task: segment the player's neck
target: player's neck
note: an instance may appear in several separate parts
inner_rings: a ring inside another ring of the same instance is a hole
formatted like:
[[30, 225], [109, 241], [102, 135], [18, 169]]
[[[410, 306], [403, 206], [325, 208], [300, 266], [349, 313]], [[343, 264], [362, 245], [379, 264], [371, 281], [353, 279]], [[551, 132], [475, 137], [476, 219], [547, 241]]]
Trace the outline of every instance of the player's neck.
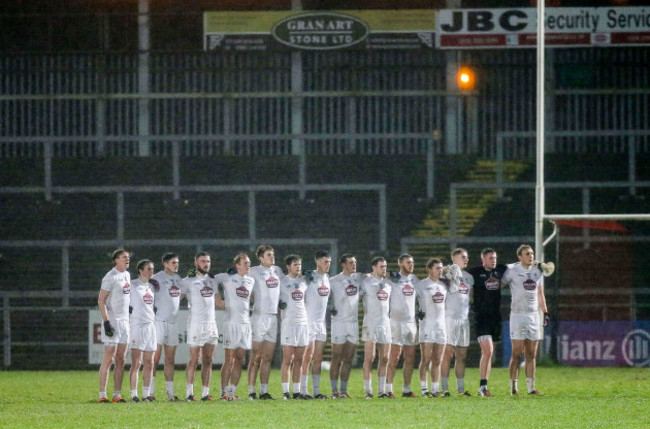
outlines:
[[167, 270], [166, 268], [164, 271], [164, 273], [167, 275], [171, 277], [172, 276], [176, 274], [175, 272]]
[[342, 273], [344, 276], [349, 277], [356, 272], [354, 271], [343, 270]]
[[143, 283], [145, 284], [149, 282], [150, 278], [146, 277], [139, 276], [139, 280]]
[[381, 275], [377, 273], [372, 273], [372, 276], [377, 279], [382, 280], [380, 279], [384, 279], [384, 276]]
[[268, 269], [272, 267], [272, 264], [269, 264], [267, 265], [263, 263], [262, 263], [259, 265], [265, 269]]
[[429, 279], [435, 282], [439, 281], [440, 279], [440, 277], [437, 277], [429, 276]]
[[293, 279], [294, 279], [298, 278], [298, 274], [290, 273], [289, 272], [288, 277], [289, 277]]

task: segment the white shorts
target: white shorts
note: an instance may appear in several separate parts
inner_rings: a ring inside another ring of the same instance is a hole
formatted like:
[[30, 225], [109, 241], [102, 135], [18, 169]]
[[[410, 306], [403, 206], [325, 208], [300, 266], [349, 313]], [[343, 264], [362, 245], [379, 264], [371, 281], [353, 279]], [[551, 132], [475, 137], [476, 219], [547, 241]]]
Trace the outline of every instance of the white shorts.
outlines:
[[178, 346], [179, 344], [178, 326], [175, 322], [170, 322], [159, 320], [155, 321], [157, 343], [161, 345], [174, 346]]
[[420, 334], [419, 335], [420, 343], [428, 343], [447, 344], [446, 326], [438, 324], [427, 325], [426, 323], [421, 326]]
[[251, 327], [249, 323], [234, 323], [225, 321], [223, 327], [223, 340], [225, 349], [235, 349], [240, 348], [246, 350], [250, 350], [252, 340]]
[[157, 348], [156, 337], [156, 329], [154, 323], [149, 323], [145, 324], [132, 324], [130, 327], [130, 348], [147, 352], [155, 352]]
[[207, 344], [211, 344], [215, 345], [218, 343], [219, 335], [216, 321], [209, 321], [205, 322], [191, 322], [188, 328], [188, 338], [187, 342], [189, 346], [198, 347], [202, 347]]
[[458, 347], [469, 347], [470, 341], [470, 323], [468, 319], [453, 319], [447, 318], [446, 323], [447, 345]]
[[541, 339], [542, 333], [538, 311], [533, 313], [525, 314], [510, 314], [510, 338], [513, 340], [534, 340], [536, 341]]
[[261, 342], [266, 341], [275, 343], [277, 340], [277, 333], [278, 329], [277, 316], [276, 314], [253, 314], [251, 319], [252, 335], [252, 341], [257, 342]]
[[367, 342], [371, 342], [379, 344], [391, 344], [392, 342], [391, 332], [390, 325], [373, 325], [367, 326], [362, 326], [362, 341]]
[[104, 325], [102, 321], [101, 328], [101, 337], [102, 341], [105, 346], [115, 346], [118, 344], [129, 344], [130, 330], [130, 325], [128, 320], [122, 320], [116, 321], [111, 319], [110, 322], [114, 332], [113, 336], [111, 337], [106, 336], [104, 329]]
[[359, 329], [358, 322], [340, 322], [332, 321], [331, 326], [331, 340], [332, 344], [345, 344], [347, 341], [354, 344], [358, 344], [359, 340]]
[[282, 324], [281, 331], [281, 346], [306, 347], [309, 342], [309, 325], [300, 325]]
[[326, 325], [324, 321], [319, 322], [309, 322], [309, 342], [316, 341], [320, 341], [324, 342], [327, 340], [327, 336]]
[[390, 325], [391, 329], [392, 343], [401, 346], [414, 346], [419, 344], [417, 333], [417, 326], [415, 322], [403, 322], [391, 321]]

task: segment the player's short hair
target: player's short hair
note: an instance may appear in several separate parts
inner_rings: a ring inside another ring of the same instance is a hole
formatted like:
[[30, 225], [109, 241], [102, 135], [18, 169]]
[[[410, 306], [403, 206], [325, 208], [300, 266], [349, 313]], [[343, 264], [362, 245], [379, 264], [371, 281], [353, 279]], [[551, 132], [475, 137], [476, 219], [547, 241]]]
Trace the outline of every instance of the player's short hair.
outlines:
[[127, 253], [129, 252], [124, 249], [118, 249], [113, 252], [111, 257], [113, 262], [117, 260], [122, 254]]
[[256, 250], [256, 256], [259, 258], [263, 257], [264, 253], [267, 251], [274, 251], [274, 248], [271, 246], [267, 244], [262, 244], [258, 246]]
[[456, 256], [457, 255], [462, 254], [463, 252], [467, 253], [467, 250], [459, 247], [452, 250], [451, 255], [452, 258]]
[[341, 256], [339, 260], [339, 264], [343, 264], [347, 263], [349, 259], [355, 258], [355, 256], [353, 254], [347, 253]]
[[426, 266], [427, 267], [425, 268], [430, 269], [436, 264], [441, 264], [443, 263], [441, 259], [437, 258], [431, 258], [427, 261]]
[[195, 254], [195, 261], [196, 261], [201, 257], [203, 256], [210, 257], [210, 254], [208, 252], [204, 251], [200, 251]]
[[326, 250], [318, 250], [315, 254], [314, 260], [319, 260], [323, 258], [331, 257], [330, 252]]
[[302, 261], [302, 257], [296, 254], [290, 254], [285, 257], [284, 260], [286, 266], [290, 266], [294, 262], [298, 261]]
[[153, 261], [152, 261], [148, 259], [142, 259], [144, 260], [140, 260], [137, 264], [137, 268], [138, 272], [139, 272], [144, 269], [145, 266], [154, 264]]
[[496, 252], [493, 248], [487, 247], [488, 248], [484, 248], [481, 252], [481, 257], [485, 257], [487, 254], [492, 253], [496, 253]]
[[377, 265], [381, 262], [386, 262], [386, 260], [384, 257], [380, 256], [377, 256], [371, 259], [371, 266], [373, 266], [373, 267]]
[[249, 257], [247, 253], [243, 252], [239, 252], [233, 259], [233, 264], [236, 265], [242, 263], [242, 260]]
[[168, 253], [163, 254], [161, 259], [163, 264], [166, 263], [175, 258], [178, 258], [177, 254], [170, 252], [166, 252]]
[[517, 256], [521, 256], [523, 253], [525, 249], [532, 249], [530, 250], [534, 252], [532, 246], [531, 246], [527, 244], [523, 244], [518, 247], [517, 252], [516, 251]]
[[405, 253], [404, 253], [399, 256], [397, 261], [398, 263], [398, 264], [402, 262], [406, 259], [411, 258], [413, 258], [411, 254]]

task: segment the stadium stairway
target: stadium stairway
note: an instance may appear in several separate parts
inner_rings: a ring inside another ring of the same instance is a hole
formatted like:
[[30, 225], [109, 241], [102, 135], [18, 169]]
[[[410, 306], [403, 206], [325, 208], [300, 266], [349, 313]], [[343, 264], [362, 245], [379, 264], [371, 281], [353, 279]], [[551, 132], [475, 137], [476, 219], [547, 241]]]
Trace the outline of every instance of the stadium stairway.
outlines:
[[[458, 193], [457, 198], [457, 210], [458, 216], [457, 233], [460, 238], [466, 236], [487, 211], [498, 199], [496, 190], [489, 191], [468, 189]], [[420, 224], [413, 229], [410, 235], [414, 237], [450, 237], [450, 224], [449, 220], [450, 206], [449, 193], [444, 201], [429, 208]], [[428, 276], [424, 265], [425, 261], [431, 257], [440, 257], [446, 264], [450, 262], [449, 247], [445, 244], [424, 244], [409, 246], [409, 252], [416, 262], [415, 273], [420, 278]], [[489, 160], [477, 160], [473, 166], [469, 169], [465, 179], [465, 183], [475, 183], [494, 182], [496, 178], [496, 162]], [[514, 181], [529, 166], [529, 162], [518, 160], [510, 160], [504, 162], [504, 178], [506, 182]]]

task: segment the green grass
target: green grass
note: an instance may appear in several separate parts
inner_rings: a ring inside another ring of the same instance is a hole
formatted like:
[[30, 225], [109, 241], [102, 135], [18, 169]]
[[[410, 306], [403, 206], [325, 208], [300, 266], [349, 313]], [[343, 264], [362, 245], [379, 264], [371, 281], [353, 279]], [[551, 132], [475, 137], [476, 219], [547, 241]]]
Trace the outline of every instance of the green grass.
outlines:
[[[569, 428], [596, 427], [637, 428], [650, 427], [650, 368], [593, 368], [539, 367], [536, 386], [546, 396], [530, 398], [525, 392], [525, 379], [520, 382], [522, 396], [515, 398], [508, 396], [508, 370], [500, 368], [493, 370], [490, 381], [493, 398], [464, 398], [454, 397], [442, 399], [363, 399], [361, 370], [353, 371], [349, 390], [353, 398], [349, 400], [305, 401], [243, 401], [236, 403], [217, 401], [210, 403], [148, 403], [96, 404], [98, 376], [96, 371], [27, 372], [0, 371], [0, 427], [162, 427], [191, 427], [196, 428], [220, 426], [236, 427], [396, 427], [471, 428], [554, 427]], [[478, 383], [478, 370], [470, 367], [466, 375], [468, 389], [474, 396]], [[277, 398], [282, 397], [278, 370], [273, 370], [271, 378], [271, 393]], [[176, 371], [175, 387], [179, 397], [184, 393], [184, 372]], [[323, 372], [321, 384], [325, 393], [329, 393], [329, 372]], [[156, 393], [158, 398], [165, 398], [161, 370]], [[215, 370], [211, 390], [218, 395], [219, 375]], [[240, 396], [247, 396], [245, 372], [239, 386]], [[401, 394], [401, 370], [396, 377], [396, 394]], [[124, 394], [128, 397], [128, 377], [125, 377]], [[455, 390], [455, 380], [452, 376], [449, 387]], [[195, 391], [200, 393], [200, 382], [196, 380]], [[419, 385], [414, 377], [413, 388]], [[376, 391], [376, 372], [373, 384]], [[109, 396], [112, 384], [112, 379], [109, 383]]]

